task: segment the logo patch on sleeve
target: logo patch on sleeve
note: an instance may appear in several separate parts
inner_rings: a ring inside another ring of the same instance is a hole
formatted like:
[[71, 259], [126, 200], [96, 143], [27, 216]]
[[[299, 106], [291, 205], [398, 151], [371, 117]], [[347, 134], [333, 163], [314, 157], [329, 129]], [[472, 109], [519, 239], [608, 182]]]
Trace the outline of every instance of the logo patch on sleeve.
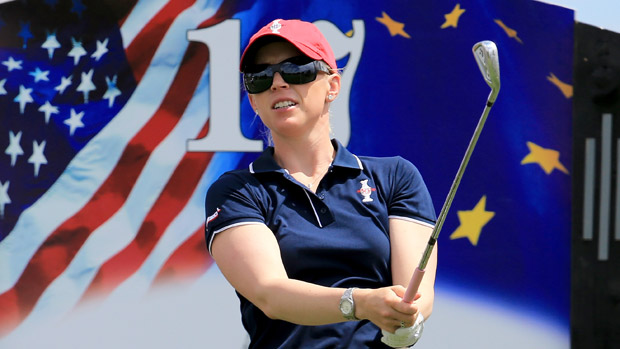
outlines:
[[220, 211], [221, 211], [218, 207], [215, 212], [207, 218], [207, 222], [206, 220], [207, 225], [207, 227], [209, 223], [214, 220], [218, 217]]

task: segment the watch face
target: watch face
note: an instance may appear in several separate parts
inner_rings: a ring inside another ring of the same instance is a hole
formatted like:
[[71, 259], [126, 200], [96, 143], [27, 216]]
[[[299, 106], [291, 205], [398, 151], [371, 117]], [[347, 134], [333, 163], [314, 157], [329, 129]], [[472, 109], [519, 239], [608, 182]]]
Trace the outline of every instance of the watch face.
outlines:
[[345, 314], [350, 314], [352, 309], [352, 304], [348, 301], [343, 301], [340, 306], [340, 308], [344, 315]]

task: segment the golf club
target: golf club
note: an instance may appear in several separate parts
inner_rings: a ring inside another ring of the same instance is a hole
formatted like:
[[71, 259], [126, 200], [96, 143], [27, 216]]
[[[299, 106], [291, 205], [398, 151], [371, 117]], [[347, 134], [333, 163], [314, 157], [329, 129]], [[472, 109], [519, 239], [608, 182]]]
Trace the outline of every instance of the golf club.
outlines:
[[497, 48], [494, 42], [490, 41], [482, 41], [475, 44], [472, 49], [475, 59], [482, 74], [487, 84], [491, 87], [491, 91], [487, 99], [486, 105], [477, 125], [447, 196], [431, 235], [418, 266], [415, 270], [403, 298], [404, 302], [412, 302], [417, 292], [425, 271], [425, 269], [442, 227], [465, 170], [491, 108], [496, 100], [500, 87], [500, 76], [498, 55]]

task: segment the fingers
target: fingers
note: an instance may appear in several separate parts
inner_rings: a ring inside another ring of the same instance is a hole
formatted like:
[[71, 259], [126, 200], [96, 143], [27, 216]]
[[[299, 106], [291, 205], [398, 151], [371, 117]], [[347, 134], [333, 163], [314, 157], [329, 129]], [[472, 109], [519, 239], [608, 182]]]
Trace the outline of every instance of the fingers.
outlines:
[[384, 327], [380, 326], [382, 330], [384, 330], [388, 332], [393, 333], [399, 329], [405, 328], [409, 328], [413, 326], [415, 322], [408, 318], [405, 322], [405, 320], [398, 321], [397, 319], [393, 319], [390, 321], [388, 326]]
[[399, 313], [401, 313], [405, 315], [410, 316], [414, 315], [418, 310], [418, 306], [416, 302], [410, 303], [406, 302], [401, 299], [398, 302], [391, 304], [392, 308]]
[[[403, 298], [406, 292], [406, 288], [401, 285], [395, 285], [390, 287], [392, 290], [398, 297]], [[421, 297], [421, 293], [417, 292], [413, 300], [415, 301]]]
[[395, 331], [400, 328], [408, 328], [412, 326], [415, 322], [419, 310], [417, 304], [415, 303], [422, 295], [418, 292], [414, 298], [414, 302], [410, 303], [403, 301], [402, 298], [404, 295], [406, 289], [403, 287], [398, 285], [393, 287], [394, 293], [400, 297], [400, 301], [392, 306], [395, 311], [396, 311], [394, 319], [397, 323], [392, 323], [390, 327], [389, 331], [393, 333]]
[[407, 313], [397, 313], [394, 318], [392, 322], [391, 320], [390, 326], [391, 325], [389, 330], [392, 332], [400, 328], [407, 328], [413, 326], [418, 315], [418, 311], [416, 310], [415, 312], [411, 314]]
[[400, 328], [406, 328], [411, 327], [414, 323], [419, 311], [417, 304], [403, 302], [402, 300], [397, 303], [391, 306], [391, 311], [387, 317], [386, 323], [387, 327], [382, 329], [384, 329], [392, 333]]
[[[393, 333], [400, 328], [408, 328], [412, 326], [419, 311], [417, 302], [407, 303], [402, 300], [406, 289], [399, 285], [377, 289], [359, 289], [356, 294], [356, 303], [357, 307], [356, 314], [358, 317], [370, 320], [383, 330]], [[418, 293], [415, 299], [420, 297]]]
[[392, 290], [398, 297], [403, 298], [406, 291], [406, 288], [401, 285], [395, 285], [391, 287]]

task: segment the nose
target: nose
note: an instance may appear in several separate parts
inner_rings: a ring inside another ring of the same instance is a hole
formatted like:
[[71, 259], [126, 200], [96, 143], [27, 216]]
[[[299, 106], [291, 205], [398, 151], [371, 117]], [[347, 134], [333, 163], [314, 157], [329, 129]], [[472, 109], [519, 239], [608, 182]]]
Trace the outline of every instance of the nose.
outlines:
[[274, 90], [278, 89], [279, 88], [286, 88], [289, 86], [287, 82], [283, 79], [279, 72], [275, 72], [274, 75], [272, 84], [271, 89]]

